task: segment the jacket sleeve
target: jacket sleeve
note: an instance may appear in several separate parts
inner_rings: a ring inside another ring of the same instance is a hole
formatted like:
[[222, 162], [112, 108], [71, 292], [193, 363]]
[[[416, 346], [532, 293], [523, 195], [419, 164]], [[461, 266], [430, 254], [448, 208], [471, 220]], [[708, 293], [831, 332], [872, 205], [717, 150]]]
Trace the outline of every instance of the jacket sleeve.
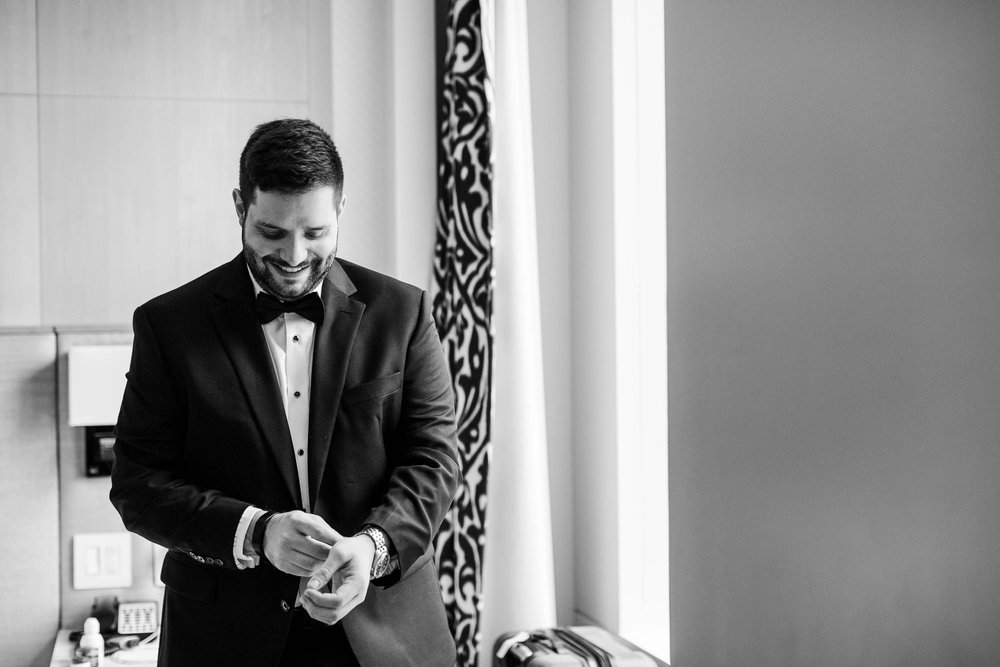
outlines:
[[423, 292], [416, 325], [409, 340], [405, 362], [402, 405], [396, 433], [401, 442], [401, 454], [391, 473], [386, 494], [381, 502], [368, 517], [367, 522], [381, 527], [390, 537], [399, 557], [400, 569], [378, 583], [384, 587], [395, 583], [429, 548], [454, 498], [462, 479], [457, 446], [455, 410], [451, 380], [441, 343], [432, 319], [428, 295]]
[[134, 338], [131, 361], [116, 430], [110, 499], [122, 518], [127, 529], [167, 548], [176, 548], [230, 567], [236, 567], [232, 557], [234, 535], [241, 516], [249, 504], [192, 483], [184, 478], [183, 455], [186, 439], [186, 416], [180, 397], [164, 359], [163, 350], [152, 324], [141, 306], [134, 312], [133, 323]]

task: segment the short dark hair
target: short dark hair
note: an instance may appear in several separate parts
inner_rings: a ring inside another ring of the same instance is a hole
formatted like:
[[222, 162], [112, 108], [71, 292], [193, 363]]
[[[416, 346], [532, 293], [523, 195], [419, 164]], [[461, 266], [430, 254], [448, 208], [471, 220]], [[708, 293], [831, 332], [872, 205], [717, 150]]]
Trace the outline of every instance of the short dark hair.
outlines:
[[301, 119], [281, 119], [268, 122], [257, 126], [249, 138], [241, 154], [239, 172], [239, 187], [244, 205], [248, 206], [253, 202], [257, 188], [263, 191], [277, 191], [288, 194], [300, 193], [317, 187], [332, 186], [336, 202], [342, 196], [344, 176], [340, 156], [329, 134], [312, 121]]

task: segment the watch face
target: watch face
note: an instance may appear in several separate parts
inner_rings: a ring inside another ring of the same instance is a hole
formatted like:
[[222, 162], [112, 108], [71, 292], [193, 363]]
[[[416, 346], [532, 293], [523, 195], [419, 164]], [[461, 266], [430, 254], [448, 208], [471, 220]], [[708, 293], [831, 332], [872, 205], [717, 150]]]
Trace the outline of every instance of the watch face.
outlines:
[[374, 560], [372, 568], [374, 578], [379, 578], [384, 574], [388, 566], [389, 561], [388, 552], [379, 550], [381, 551], [376, 554], [375, 562]]

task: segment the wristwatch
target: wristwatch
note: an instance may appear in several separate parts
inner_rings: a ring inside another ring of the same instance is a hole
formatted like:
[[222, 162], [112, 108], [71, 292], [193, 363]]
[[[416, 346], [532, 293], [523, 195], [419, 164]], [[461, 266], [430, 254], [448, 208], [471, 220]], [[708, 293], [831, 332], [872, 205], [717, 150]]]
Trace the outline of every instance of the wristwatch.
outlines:
[[275, 512], [265, 511], [258, 519], [254, 527], [251, 537], [251, 547], [258, 556], [264, 557], [263, 546], [263, 540], [267, 523], [275, 516]]
[[373, 560], [370, 575], [370, 579], [375, 580], [380, 579], [388, 573], [390, 565], [390, 555], [387, 540], [384, 531], [376, 526], [372, 525], [366, 525], [357, 535], [366, 535], [375, 543], [375, 554]]

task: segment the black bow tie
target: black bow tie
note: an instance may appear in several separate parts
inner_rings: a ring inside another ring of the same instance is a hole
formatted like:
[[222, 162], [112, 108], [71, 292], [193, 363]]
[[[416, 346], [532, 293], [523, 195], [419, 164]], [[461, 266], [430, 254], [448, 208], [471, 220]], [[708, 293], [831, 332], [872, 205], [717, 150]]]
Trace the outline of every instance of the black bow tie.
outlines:
[[261, 292], [256, 296], [255, 309], [261, 324], [271, 322], [283, 313], [294, 312], [310, 320], [318, 325], [322, 323], [325, 311], [323, 303], [317, 292], [311, 292], [295, 301], [281, 301], [267, 293]]

